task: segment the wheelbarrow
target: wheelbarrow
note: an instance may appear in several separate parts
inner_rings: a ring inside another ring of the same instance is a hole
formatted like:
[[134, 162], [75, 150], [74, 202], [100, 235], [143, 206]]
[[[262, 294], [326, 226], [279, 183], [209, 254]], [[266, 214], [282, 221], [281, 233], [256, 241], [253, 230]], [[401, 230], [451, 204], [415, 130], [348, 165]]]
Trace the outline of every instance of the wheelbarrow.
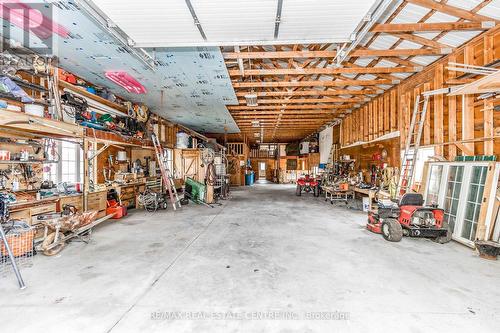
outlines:
[[44, 226], [44, 233], [43, 242], [38, 246], [37, 250], [48, 256], [52, 256], [57, 254], [62, 251], [68, 241], [73, 238], [76, 237], [88, 244], [92, 230], [91, 227], [87, 228], [90, 225], [94, 226], [93, 222], [98, 211], [91, 211], [82, 213], [72, 210], [68, 213], [66, 209], [66, 214], [57, 213], [51, 214], [44, 214], [37, 217], [38, 221]]

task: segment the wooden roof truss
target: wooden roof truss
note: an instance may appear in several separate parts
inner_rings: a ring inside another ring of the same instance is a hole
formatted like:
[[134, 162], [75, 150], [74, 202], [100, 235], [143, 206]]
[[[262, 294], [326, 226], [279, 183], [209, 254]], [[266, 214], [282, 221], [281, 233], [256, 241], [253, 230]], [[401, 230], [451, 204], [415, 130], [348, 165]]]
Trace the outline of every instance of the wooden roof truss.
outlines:
[[[252, 125], [252, 121], [258, 120], [264, 131], [264, 142], [289, 142], [303, 138], [323, 127], [337, 121], [388, 89], [400, 83], [401, 78], [393, 74], [400, 73], [412, 74], [422, 70], [422, 66], [412, 61], [415, 56], [440, 56], [451, 53], [454, 48], [439, 41], [449, 31], [486, 30], [495, 26], [497, 20], [477, 13], [493, 0], [485, 0], [469, 11], [448, 5], [446, 0], [439, 2], [431, 0], [406, 0], [382, 23], [375, 24], [371, 30], [370, 35], [351, 52], [341, 67], [337, 67], [333, 62], [337, 53], [337, 46], [332, 44], [289, 45], [225, 47], [222, 49], [228, 70], [240, 104], [227, 107], [242, 132], [250, 141], [255, 140], [254, 133], [261, 131]], [[431, 10], [416, 23], [391, 23], [409, 3]], [[371, 47], [377, 37], [382, 35], [390, 35], [397, 38], [397, 42], [386, 49], [376, 49]], [[455, 22], [426, 22], [436, 11], [460, 18]], [[258, 106], [247, 106], [245, 98], [249, 94], [257, 94]], [[409, 41], [421, 45], [421, 48], [401, 49], [397, 47], [405, 41]], [[420, 32], [440, 32], [435, 38], [428, 39], [416, 34]], [[355, 65], [356, 60], [361, 58], [371, 59], [366, 66]], [[389, 61], [393, 66], [386, 65]]]

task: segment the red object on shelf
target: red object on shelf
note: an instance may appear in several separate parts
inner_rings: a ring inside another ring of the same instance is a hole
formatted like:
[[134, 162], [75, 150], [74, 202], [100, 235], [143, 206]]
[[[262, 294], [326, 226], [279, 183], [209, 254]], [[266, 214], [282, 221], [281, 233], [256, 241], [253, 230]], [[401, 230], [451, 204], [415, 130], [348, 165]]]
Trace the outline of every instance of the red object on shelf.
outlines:
[[141, 94], [145, 94], [147, 92], [144, 86], [126, 72], [122, 71], [109, 71], [105, 72], [106, 79], [107, 78], [116, 84], [122, 87], [126, 90], [131, 93]]
[[54, 33], [64, 38], [68, 38], [69, 32], [66, 28], [53, 21], [47, 16], [44, 15], [40, 10], [33, 8], [19, 0], [0, 0], [0, 16], [1, 18], [22, 29], [33, 33], [41, 39], [49, 39]]

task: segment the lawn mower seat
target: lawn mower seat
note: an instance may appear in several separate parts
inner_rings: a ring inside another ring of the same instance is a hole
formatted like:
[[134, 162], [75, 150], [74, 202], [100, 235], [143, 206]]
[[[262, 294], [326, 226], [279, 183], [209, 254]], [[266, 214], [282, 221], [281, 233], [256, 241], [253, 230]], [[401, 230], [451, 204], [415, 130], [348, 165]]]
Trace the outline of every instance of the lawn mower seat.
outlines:
[[416, 193], [405, 193], [400, 200], [398, 205], [401, 207], [402, 206], [423, 206], [424, 202], [424, 200], [422, 194]]

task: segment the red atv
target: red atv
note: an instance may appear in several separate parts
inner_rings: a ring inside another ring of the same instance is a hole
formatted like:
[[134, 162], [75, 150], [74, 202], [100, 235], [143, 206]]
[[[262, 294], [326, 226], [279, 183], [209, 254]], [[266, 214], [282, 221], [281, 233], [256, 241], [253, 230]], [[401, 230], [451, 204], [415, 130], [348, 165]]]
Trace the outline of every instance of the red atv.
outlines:
[[312, 192], [315, 197], [318, 197], [320, 194], [319, 182], [314, 178], [309, 175], [305, 175], [297, 180], [296, 195], [301, 197], [302, 191], [307, 192], [307, 193]]
[[386, 240], [393, 242], [399, 242], [403, 236], [430, 238], [439, 243], [443, 244], [451, 241], [452, 232], [447, 222], [443, 220], [444, 216], [444, 210], [430, 206], [423, 206], [424, 202], [422, 195], [415, 193], [406, 193], [400, 200], [396, 207], [379, 207], [377, 211], [370, 211], [368, 215], [368, 220], [367, 229], [376, 233], [381, 233]]

